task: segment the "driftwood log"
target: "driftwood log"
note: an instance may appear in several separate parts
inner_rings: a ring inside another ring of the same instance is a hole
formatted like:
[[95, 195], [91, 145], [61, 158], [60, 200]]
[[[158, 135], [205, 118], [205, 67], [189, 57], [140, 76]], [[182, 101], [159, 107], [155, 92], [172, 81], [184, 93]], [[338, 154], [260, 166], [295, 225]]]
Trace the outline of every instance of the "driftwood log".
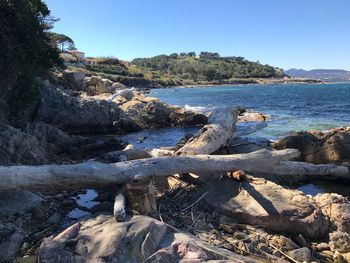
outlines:
[[143, 159], [114, 163], [110, 164], [93, 161], [89, 161], [77, 164], [67, 165], [16, 166], [0, 167], [0, 190], [19, 189], [48, 189], [52, 188], [57, 189], [96, 187], [101, 187], [113, 184], [122, 184], [130, 182], [134, 180], [139, 180], [153, 176], [169, 176], [174, 174], [189, 173], [199, 174], [208, 172], [215, 173], [238, 170], [243, 170], [248, 172], [265, 173], [269, 173], [282, 161], [293, 159], [299, 156], [299, 151], [294, 149], [284, 149], [286, 150], [275, 151], [261, 150], [254, 152], [245, 154], [225, 155], [203, 155], [193, 156], [163, 157]]
[[270, 171], [271, 174], [282, 175], [290, 175], [313, 176], [332, 176], [345, 178], [350, 179], [349, 171], [347, 167], [339, 165], [331, 164], [317, 164], [302, 162], [286, 161], [281, 162]]
[[216, 110], [211, 113], [208, 118], [208, 124], [206, 125], [186, 143], [183, 147], [178, 150], [175, 154], [179, 156], [191, 155], [210, 154], [221, 148], [227, 146], [231, 142], [236, 126], [237, 113], [237, 109], [226, 109], [224, 110]]

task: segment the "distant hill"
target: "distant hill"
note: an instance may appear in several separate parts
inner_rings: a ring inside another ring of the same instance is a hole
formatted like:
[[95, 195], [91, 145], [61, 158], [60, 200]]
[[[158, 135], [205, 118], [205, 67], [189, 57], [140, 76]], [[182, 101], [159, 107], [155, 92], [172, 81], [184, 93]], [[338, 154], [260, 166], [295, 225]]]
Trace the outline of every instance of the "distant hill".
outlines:
[[130, 66], [135, 66], [134, 70], [137, 70], [144, 75], [158, 81], [165, 82], [170, 80], [175, 82], [192, 84], [231, 81], [238, 81], [236, 80], [252, 82], [252, 78], [284, 78], [283, 70], [269, 65], [264, 65], [257, 62], [249, 61], [242, 57], [221, 57], [218, 53], [202, 52], [198, 55], [193, 52], [189, 53], [174, 53], [170, 55], [161, 55], [149, 58], [136, 58], [130, 62]]
[[308, 70], [298, 69], [290, 69], [285, 71], [285, 74], [292, 77], [299, 78], [317, 79], [319, 80], [331, 82], [335, 82], [350, 81], [350, 71], [333, 69], [317, 69], [306, 71]]

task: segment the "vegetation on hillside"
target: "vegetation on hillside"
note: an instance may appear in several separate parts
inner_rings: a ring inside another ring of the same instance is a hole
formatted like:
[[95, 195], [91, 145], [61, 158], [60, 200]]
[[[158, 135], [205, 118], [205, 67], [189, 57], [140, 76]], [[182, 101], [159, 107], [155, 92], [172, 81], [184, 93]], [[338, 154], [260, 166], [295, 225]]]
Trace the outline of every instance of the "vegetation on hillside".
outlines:
[[189, 80], [196, 82], [233, 80], [237, 79], [260, 78], [283, 77], [283, 70], [267, 65], [263, 65], [258, 62], [252, 62], [247, 60], [242, 57], [221, 57], [218, 53], [204, 52], [201, 52], [198, 57], [193, 51], [189, 53], [174, 53], [170, 55], [161, 55], [149, 58], [138, 58], [131, 61], [131, 65], [135, 65], [143, 72], [148, 74], [154, 79], [160, 79]]
[[39, 0], [2, 0], [0, 3], [0, 41], [1, 45], [0, 54], [0, 95], [7, 103], [9, 110], [9, 117], [14, 119], [19, 116], [24, 108], [36, 99], [37, 92], [37, 88], [35, 84], [35, 79], [45, 75], [51, 67], [59, 63], [59, 52], [56, 47], [52, 45], [46, 32], [52, 25], [55, 20], [50, 16], [50, 12], [46, 4]]
[[252, 62], [247, 60], [242, 57], [221, 57], [218, 53], [202, 52], [197, 57], [194, 51], [189, 53], [174, 53], [170, 55], [161, 55], [149, 58], [137, 58], [129, 62], [121, 61], [115, 58], [88, 58], [96, 62], [87, 66], [88, 70], [98, 73], [109, 74], [130, 77], [137, 77], [152, 81], [156, 84], [164, 86], [202, 84], [242, 83], [246, 84], [255, 83], [257, 78], [279, 78], [284, 76], [283, 70], [267, 65], [263, 65], [258, 62]]

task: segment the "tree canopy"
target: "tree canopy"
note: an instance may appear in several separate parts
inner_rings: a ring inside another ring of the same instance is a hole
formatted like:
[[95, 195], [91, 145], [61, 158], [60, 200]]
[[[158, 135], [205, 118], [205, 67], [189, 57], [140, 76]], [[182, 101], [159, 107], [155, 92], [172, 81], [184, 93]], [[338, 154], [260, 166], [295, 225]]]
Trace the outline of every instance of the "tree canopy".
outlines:
[[45, 3], [40, 0], [2, 0], [0, 3], [0, 41], [1, 45], [0, 52], [0, 87], [1, 95], [8, 105], [10, 112], [10, 117], [21, 114], [19, 109], [22, 109], [36, 98], [37, 89], [35, 83], [36, 77], [40, 77], [45, 75], [51, 67], [59, 63], [59, 53], [56, 47], [53, 47], [46, 33], [45, 32], [50, 29], [55, 21]]
[[75, 50], [75, 44], [73, 40], [69, 37], [67, 35], [55, 33], [56, 32], [48, 32], [48, 36], [50, 40], [53, 45], [58, 47], [62, 52], [66, 50]]

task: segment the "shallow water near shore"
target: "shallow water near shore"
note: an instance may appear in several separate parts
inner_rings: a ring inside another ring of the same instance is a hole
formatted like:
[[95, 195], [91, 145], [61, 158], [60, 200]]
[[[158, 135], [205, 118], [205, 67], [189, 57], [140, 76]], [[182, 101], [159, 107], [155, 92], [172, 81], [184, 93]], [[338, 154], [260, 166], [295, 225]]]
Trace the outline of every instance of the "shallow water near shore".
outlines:
[[346, 126], [350, 126], [350, 83], [341, 83], [337, 84], [319, 84], [315, 85], [301, 84], [271, 85], [222, 86], [190, 88], [179, 88], [157, 89], [151, 90], [150, 95], [170, 104], [184, 106], [190, 109], [207, 112], [213, 109], [226, 107], [243, 106], [247, 108], [266, 113], [272, 116], [271, 120], [268, 127], [254, 134], [253, 136], [274, 140], [284, 136], [293, 131], [312, 130], [312, 129], [323, 130], [327, 130], [335, 127]]
[[315, 196], [320, 193], [337, 193], [344, 196], [349, 198], [350, 196], [349, 187], [350, 189], [350, 184], [347, 182], [334, 181], [324, 180], [313, 180], [315, 181], [305, 182], [296, 186], [296, 189], [301, 191], [306, 194], [310, 195]]

